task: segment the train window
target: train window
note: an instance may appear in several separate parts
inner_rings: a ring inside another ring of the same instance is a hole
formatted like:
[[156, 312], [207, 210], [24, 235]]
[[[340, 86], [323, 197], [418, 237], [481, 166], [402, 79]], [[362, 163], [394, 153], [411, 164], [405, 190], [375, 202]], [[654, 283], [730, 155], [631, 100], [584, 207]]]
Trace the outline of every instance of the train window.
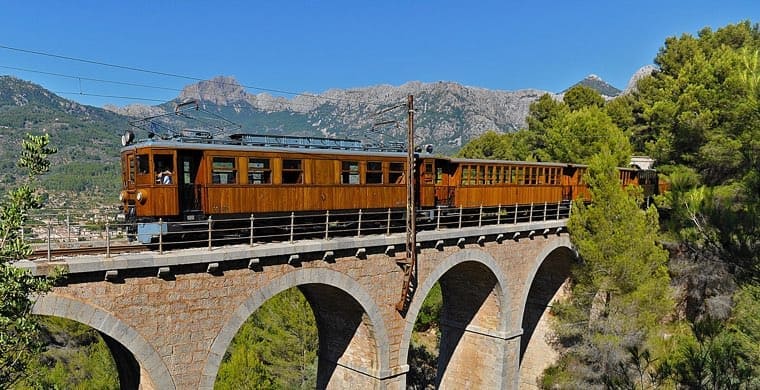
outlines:
[[235, 159], [231, 157], [214, 157], [212, 161], [212, 184], [236, 184], [236, 176]]
[[359, 165], [358, 161], [342, 161], [341, 184], [360, 184], [359, 179]]
[[461, 184], [464, 185], [468, 185], [470, 184], [469, 180], [470, 176], [470, 166], [463, 166], [462, 169]]
[[434, 173], [433, 164], [431, 163], [425, 163], [424, 168], [423, 176], [423, 180], [425, 184], [433, 184], [434, 180]]
[[156, 154], [153, 156], [154, 160], [154, 171], [155, 179], [156, 183], [163, 184], [171, 184], [173, 181], [173, 175], [174, 171], [173, 162], [173, 155], [169, 154]]
[[248, 184], [271, 184], [271, 176], [270, 159], [258, 159], [250, 158], [248, 161]]
[[397, 163], [391, 162], [389, 165], [389, 183], [401, 184], [405, 184], [404, 177], [404, 163]]
[[477, 183], [482, 185], [483, 184], [485, 183], [485, 166], [477, 166]]
[[440, 185], [443, 184], [443, 168], [439, 167], [437, 168], [436, 169], [436, 174], [435, 183], [436, 185]]
[[383, 184], [382, 162], [378, 161], [370, 161], [366, 163], [366, 176], [365, 180], [366, 184]]
[[302, 160], [283, 160], [282, 177], [282, 184], [303, 184], [303, 167]]
[[150, 171], [149, 166], [149, 156], [146, 154], [140, 154], [142, 155], [137, 155], [137, 164], [138, 174], [142, 175], [149, 174]]
[[135, 181], [135, 168], [136, 168], [134, 155], [130, 154], [129, 156], [128, 154], [129, 179], [128, 179], [130, 183], [134, 183]]

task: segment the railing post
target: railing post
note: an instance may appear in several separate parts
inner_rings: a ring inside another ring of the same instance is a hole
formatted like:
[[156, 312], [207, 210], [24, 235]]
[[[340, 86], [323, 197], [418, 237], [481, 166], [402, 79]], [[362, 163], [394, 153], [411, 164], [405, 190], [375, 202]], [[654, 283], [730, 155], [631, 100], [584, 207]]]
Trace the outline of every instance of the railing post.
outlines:
[[544, 207], [543, 216], [542, 220], [545, 221], [547, 220], [547, 202], [544, 202]]
[[459, 218], [458, 225], [458, 229], [461, 229], [462, 227], [462, 219], [463, 207], [464, 206], [460, 205], [459, 212]]
[[436, 230], [440, 230], [440, 225], [441, 209], [439, 206], [437, 209], [437, 217], [436, 226]]
[[387, 215], [387, 222], [386, 235], [390, 235], [391, 217], [391, 210], [392, 209], [388, 208]]
[[110, 258], [110, 224], [108, 220], [106, 220], [105, 228], [106, 238], [106, 258]]
[[253, 246], [254, 242], [254, 216], [255, 215], [251, 214], [250, 219], [250, 230], [249, 245], [252, 246]]
[[159, 227], [159, 233], [158, 237], [159, 245], [159, 254], [162, 254], [163, 252], [162, 243], [163, 245], [163, 239], [162, 241], [163, 233], [163, 222], [162, 218], [159, 218], [159, 223], [158, 221]]
[[533, 221], [532, 219], [533, 215], [533, 209], [534, 205], [532, 201], [530, 204], [529, 219], [529, 221], [527, 222], [532, 223]]
[[482, 225], [482, 221], [483, 207], [481, 203], [479, 210], [479, 214], [478, 227], [480, 228]]
[[517, 203], [515, 204], [514, 219], [514, 224], [517, 224], [518, 220], [518, 216], [519, 204]]
[[329, 214], [330, 216], [329, 210], [326, 211], [325, 228], [325, 239], [326, 241], [329, 237]]
[[357, 237], [361, 236], [362, 215], [362, 209], [359, 209], [358, 214], [358, 224], [357, 233]]
[[47, 222], [47, 260], [50, 261], [51, 259], [51, 224], [49, 220]]
[[208, 218], [208, 250], [211, 251], [212, 249], [212, 218], [210, 215]]
[[501, 223], [501, 204], [498, 205], [497, 218], [497, 225], [500, 225]]
[[292, 242], [294, 241], [294, 223], [295, 217], [294, 212], [291, 212], [290, 221], [291, 221], [290, 226], [290, 232], [289, 241]]
[[562, 200], [558, 201], [557, 206], [556, 220], [559, 220], [560, 218], [560, 213]]

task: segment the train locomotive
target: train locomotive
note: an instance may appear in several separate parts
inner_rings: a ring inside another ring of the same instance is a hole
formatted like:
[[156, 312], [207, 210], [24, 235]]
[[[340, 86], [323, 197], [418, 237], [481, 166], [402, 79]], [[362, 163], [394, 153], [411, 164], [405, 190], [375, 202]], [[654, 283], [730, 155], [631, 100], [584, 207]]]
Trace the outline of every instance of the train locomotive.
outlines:
[[[402, 213], [406, 208], [407, 153], [401, 148], [380, 148], [354, 140], [307, 137], [237, 134], [221, 137], [202, 130], [184, 130], [175, 135], [135, 141], [129, 131], [122, 139], [121, 161], [123, 189], [120, 194], [124, 217], [131, 227], [131, 234], [143, 243], [155, 242], [159, 235], [192, 231], [194, 222], [201, 228], [209, 217], [218, 222], [234, 220], [251, 216], [306, 214], [310, 213], [395, 210]], [[582, 178], [586, 166], [564, 163], [503, 161], [443, 157], [421, 152], [414, 155], [415, 202], [421, 213], [461, 208], [538, 203], [554, 203], [579, 199], [589, 200], [589, 194]], [[655, 171], [625, 168], [620, 170], [622, 185], [636, 184], [642, 186], [647, 195], [657, 192], [657, 176]]]

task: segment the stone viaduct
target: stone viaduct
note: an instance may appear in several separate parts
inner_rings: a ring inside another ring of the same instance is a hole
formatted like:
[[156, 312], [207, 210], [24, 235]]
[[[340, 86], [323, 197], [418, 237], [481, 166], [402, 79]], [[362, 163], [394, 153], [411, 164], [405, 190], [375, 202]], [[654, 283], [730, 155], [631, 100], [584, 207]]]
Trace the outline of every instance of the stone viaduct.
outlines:
[[60, 265], [69, 271], [65, 283], [37, 300], [34, 313], [72, 319], [100, 331], [116, 360], [122, 388], [161, 389], [213, 389], [219, 367], [230, 342], [246, 319], [270, 298], [292, 286], [301, 289], [314, 311], [319, 334], [318, 388], [404, 389], [409, 368], [407, 357], [414, 324], [423, 301], [436, 281], [441, 283], [443, 299], [440, 322], [442, 326], [437, 384], [448, 389], [480, 388], [499, 389], [533, 388], [540, 373], [553, 354], [545, 339], [549, 303], [562, 292], [575, 256], [565, 229], [565, 220], [420, 232], [416, 290], [406, 313], [400, 313], [394, 308], [401, 295], [403, 272], [395, 260], [404, 253], [404, 234], [380, 235], [346, 238], [176, 250], [161, 254], [152, 252], [111, 256], [86, 256], [16, 263], [40, 275]]

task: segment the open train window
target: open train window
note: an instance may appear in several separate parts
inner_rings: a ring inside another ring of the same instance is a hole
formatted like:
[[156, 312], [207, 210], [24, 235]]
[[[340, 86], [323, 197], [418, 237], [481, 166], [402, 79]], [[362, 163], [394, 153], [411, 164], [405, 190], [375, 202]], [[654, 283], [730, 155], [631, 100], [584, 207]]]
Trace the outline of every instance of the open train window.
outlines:
[[389, 166], [389, 183], [396, 184], [405, 184], [404, 177], [404, 163], [396, 163], [392, 162]]
[[342, 161], [341, 180], [341, 184], [360, 184], [359, 179], [359, 165], [358, 161]]
[[250, 158], [248, 161], [248, 184], [271, 184], [271, 176], [270, 159], [256, 159]]
[[173, 180], [174, 169], [173, 164], [173, 154], [154, 154], [153, 158], [154, 160], [154, 174], [156, 183], [161, 184], [172, 184]]
[[378, 161], [368, 161], [366, 164], [366, 184], [383, 184], [382, 162]]
[[282, 184], [303, 184], [303, 165], [302, 160], [283, 160], [282, 177]]
[[212, 184], [236, 184], [236, 174], [235, 159], [231, 157], [214, 157], [212, 160]]

